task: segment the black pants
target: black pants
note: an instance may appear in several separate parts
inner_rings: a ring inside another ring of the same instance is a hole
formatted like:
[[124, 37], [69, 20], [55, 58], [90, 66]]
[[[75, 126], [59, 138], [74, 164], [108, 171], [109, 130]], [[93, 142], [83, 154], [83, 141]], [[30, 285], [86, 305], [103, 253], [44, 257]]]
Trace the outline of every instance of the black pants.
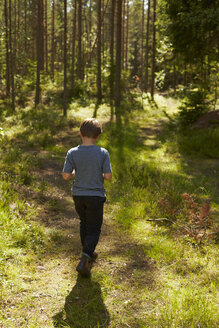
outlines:
[[91, 196], [73, 196], [74, 201], [76, 210], [80, 218], [80, 233], [81, 241], [83, 249], [83, 253], [87, 254], [92, 257], [94, 251], [98, 242], [101, 231], [101, 228], [103, 220], [103, 206], [106, 199], [105, 197]]

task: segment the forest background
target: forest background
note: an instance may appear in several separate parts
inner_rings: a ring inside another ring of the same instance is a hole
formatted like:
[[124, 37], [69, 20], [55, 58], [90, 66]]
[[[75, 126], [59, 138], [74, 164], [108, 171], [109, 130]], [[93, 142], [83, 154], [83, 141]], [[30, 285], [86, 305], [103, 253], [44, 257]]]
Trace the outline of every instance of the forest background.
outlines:
[[[0, 222], [1, 229], [0, 236], [0, 327], [8, 327], [157, 327], [217, 327], [218, 267], [219, 157], [218, 60], [219, 30], [219, 9], [217, 0], [71, 0], [5, 0], [0, 2]], [[106, 186], [109, 201], [106, 205], [106, 224], [103, 228], [104, 239], [100, 247], [103, 256], [93, 269], [92, 281], [79, 280], [72, 269], [79, 259], [77, 220], [72, 219], [72, 205], [69, 193], [70, 186], [63, 184], [60, 175], [66, 150], [80, 142], [78, 129], [81, 119], [92, 116], [101, 120], [105, 130], [98, 143], [110, 151], [114, 175], [112, 183]], [[70, 292], [69, 284], [75, 285]]]

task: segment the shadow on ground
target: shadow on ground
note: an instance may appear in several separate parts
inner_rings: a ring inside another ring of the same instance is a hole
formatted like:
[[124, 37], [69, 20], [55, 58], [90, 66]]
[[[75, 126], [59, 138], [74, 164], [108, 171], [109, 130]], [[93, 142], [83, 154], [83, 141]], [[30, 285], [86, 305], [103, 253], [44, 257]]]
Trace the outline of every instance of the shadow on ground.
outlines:
[[58, 313], [53, 317], [53, 321], [54, 327], [60, 327], [88, 328], [107, 327], [110, 321], [110, 317], [105, 305], [103, 301], [101, 290], [99, 283], [91, 279], [81, 278], [83, 277], [78, 276], [77, 281], [75, 285], [65, 300], [65, 304], [63, 310]]

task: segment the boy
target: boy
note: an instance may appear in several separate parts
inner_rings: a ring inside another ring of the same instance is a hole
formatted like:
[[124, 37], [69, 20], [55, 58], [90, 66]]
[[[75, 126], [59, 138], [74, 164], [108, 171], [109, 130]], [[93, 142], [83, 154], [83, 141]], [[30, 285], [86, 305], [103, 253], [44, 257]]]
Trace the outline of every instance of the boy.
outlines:
[[109, 155], [106, 149], [98, 147], [96, 143], [102, 131], [102, 128], [99, 122], [95, 119], [87, 119], [80, 124], [80, 135], [82, 140], [82, 144], [69, 150], [67, 154], [62, 174], [64, 180], [68, 180], [75, 177], [72, 190], [75, 207], [80, 219], [80, 234], [82, 246], [82, 257], [76, 269], [82, 276], [90, 276], [89, 263], [97, 258], [97, 253], [94, 252], [99, 239], [103, 218], [103, 206], [106, 199], [104, 185], [104, 179], [109, 181], [112, 177], [112, 172]]

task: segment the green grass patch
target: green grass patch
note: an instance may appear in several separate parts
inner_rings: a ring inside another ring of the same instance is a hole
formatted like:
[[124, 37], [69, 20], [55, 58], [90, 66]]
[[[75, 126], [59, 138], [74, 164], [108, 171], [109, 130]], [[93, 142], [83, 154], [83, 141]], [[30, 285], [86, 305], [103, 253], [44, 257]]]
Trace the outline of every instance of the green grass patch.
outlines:
[[203, 129], [192, 129], [186, 130], [179, 135], [178, 139], [178, 143], [179, 151], [186, 154], [191, 156], [195, 156], [201, 158], [219, 158], [219, 146], [218, 148], [219, 140], [219, 128], [207, 128]]

